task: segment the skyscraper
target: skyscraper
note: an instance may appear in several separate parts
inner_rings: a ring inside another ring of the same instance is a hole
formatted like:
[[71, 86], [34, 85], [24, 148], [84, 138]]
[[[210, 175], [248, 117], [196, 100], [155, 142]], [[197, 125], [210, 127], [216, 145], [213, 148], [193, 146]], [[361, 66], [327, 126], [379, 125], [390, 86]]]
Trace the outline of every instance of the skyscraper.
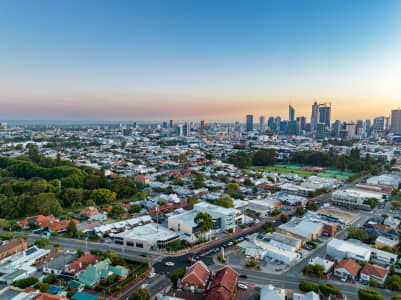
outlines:
[[319, 106], [316, 100], [312, 106], [311, 123], [311, 130], [314, 131], [316, 130], [317, 123], [319, 122]]
[[205, 120], [201, 120], [200, 124], [200, 128], [202, 129], [206, 129], [207, 127], [207, 121]]
[[385, 117], [383, 116], [381, 117], [377, 117], [374, 119], [373, 126], [373, 130], [378, 133], [383, 132], [385, 128]]
[[253, 131], [253, 115], [247, 115], [246, 118], [246, 131], [248, 132]]
[[396, 109], [398, 110], [392, 110], [391, 121], [391, 132], [398, 135], [401, 135], [401, 109]]
[[294, 121], [295, 119], [295, 110], [290, 104], [289, 106], [289, 121]]
[[369, 119], [367, 119], [364, 124], [365, 128], [365, 133], [367, 137], [369, 137], [371, 132], [371, 120]]
[[323, 123], [327, 126], [330, 127], [331, 123], [331, 104], [329, 103], [322, 103], [324, 104], [319, 104], [319, 123]]
[[259, 130], [262, 130], [260, 131], [264, 130], [265, 124], [265, 118], [264, 116], [260, 116], [259, 121]]
[[270, 116], [268, 120], [268, 124], [267, 124], [269, 129], [271, 130], [275, 130], [276, 126], [275, 125], [274, 117]]
[[187, 122], [185, 122], [183, 126], [183, 136], [188, 136], [186, 137], [190, 136], [190, 132], [191, 128], [190, 124]]
[[174, 120], [170, 120], [169, 123], [169, 127], [171, 130], [174, 126]]

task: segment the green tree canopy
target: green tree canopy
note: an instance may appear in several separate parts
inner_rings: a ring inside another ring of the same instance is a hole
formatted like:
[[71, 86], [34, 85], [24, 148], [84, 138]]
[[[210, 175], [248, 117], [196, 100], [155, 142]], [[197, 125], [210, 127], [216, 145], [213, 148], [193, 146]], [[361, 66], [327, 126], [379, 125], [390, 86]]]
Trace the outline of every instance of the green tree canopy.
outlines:
[[102, 188], [98, 189], [93, 190], [90, 199], [92, 200], [97, 204], [103, 204], [112, 202], [116, 200], [116, 194], [108, 189]]

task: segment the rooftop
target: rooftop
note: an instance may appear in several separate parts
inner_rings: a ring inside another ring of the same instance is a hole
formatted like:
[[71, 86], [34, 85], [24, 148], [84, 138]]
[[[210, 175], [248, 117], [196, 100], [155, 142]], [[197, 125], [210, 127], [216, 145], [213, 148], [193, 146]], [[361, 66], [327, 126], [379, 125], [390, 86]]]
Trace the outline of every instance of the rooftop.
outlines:
[[134, 228], [115, 235], [115, 237], [119, 237], [123, 238], [143, 240], [168, 240], [177, 236], [179, 236], [174, 232], [160, 225], [154, 223], [150, 223], [145, 225], [136, 227]]

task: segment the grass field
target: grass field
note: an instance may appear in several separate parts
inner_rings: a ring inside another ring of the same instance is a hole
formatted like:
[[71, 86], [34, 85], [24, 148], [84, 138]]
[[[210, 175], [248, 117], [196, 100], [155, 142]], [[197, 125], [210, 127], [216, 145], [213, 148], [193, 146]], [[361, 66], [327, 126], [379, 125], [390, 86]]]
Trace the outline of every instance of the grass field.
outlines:
[[355, 173], [333, 169], [327, 169], [320, 173], [300, 169], [303, 167], [296, 165], [291, 165], [277, 164], [273, 166], [259, 167], [252, 167], [253, 171], [254, 170], [265, 172], [271, 172], [283, 174], [292, 173], [296, 174], [301, 177], [308, 177], [314, 175], [321, 177], [330, 178], [336, 178], [342, 180], [346, 180]]

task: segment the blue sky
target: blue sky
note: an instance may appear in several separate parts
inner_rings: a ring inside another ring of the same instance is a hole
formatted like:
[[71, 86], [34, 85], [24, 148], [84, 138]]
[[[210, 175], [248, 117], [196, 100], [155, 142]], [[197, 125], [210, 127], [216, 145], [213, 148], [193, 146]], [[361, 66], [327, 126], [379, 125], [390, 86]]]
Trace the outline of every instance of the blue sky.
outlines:
[[314, 100], [333, 102], [333, 117], [340, 119], [366, 118], [387, 113], [401, 102], [400, 80], [401, 76], [401, 1], [136, 1], [33, 1], [0, 1], [0, 103], [2, 107], [0, 119], [90, 119], [125, 120], [192, 119], [230, 120], [241, 119], [248, 113], [286, 116], [289, 102], [295, 107], [297, 115], [310, 116], [310, 108]]

